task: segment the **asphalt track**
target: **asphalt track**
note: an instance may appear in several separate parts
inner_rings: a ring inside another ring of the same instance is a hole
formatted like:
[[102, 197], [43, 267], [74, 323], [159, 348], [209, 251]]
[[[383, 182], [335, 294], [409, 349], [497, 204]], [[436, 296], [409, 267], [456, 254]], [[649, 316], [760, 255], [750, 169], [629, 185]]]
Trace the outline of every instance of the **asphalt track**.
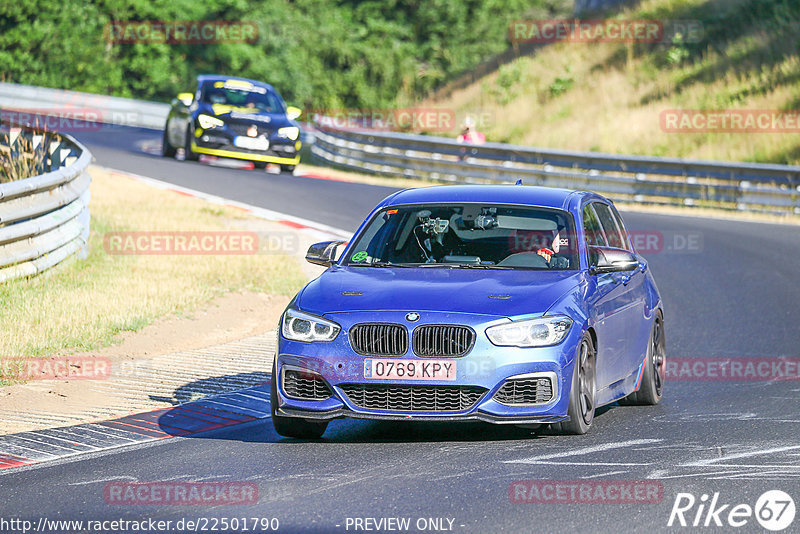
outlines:
[[[656, 407], [610, 407], [599, 414], [587, 436], [564, 437], [484, 424], [442, 424], [334, 420], [320, 443], [279, 438], [268, 418], [204, 433], [0, 472], [0, 519], [86, 519], [279, 518], [281, 532], [357, 532], [352, 518], [411, 518], [411, 532], [416, 532], [418, 519], [445, 518], [440, 529], [458, 532], [554, 532], [559, 530], [595, 532], [687, 531], [696, 529], [667, 525], [677, 493], [718, 495], [718, 506], [729, 504], [719, 517], [724, 523], [731, 508], [741, 503], [754, 507], [761, 493], [778, 488], [790, 494], [800, 507], [800, 380], [695, 381], [678, 379], [668, 382], [663, 403]], [[660, 236], [657, 245], [646, 254], [665, 303], [668, 359], [800, 358], [800, 282], [800, 231], [797, 227], [628, 212], [623, 215], [631, 231]], [[101, 164], [346, 229], [350, 231], [391, 188], [166, 160], [142, 152], [142, 147], [159, 140], [159, 131], [112, 128], [77, 135]], [[238, 506], [109, 506], [102, 497], [105, 483], [109, 481], [247, 481], [259, 484], [258, 504]], [[588, 482], [654, 480], [664, 488], [660, 502], [627, 504], [591, 503], [534, 504], [510, 502], [509, 485], [519, 480]], [[751, 532], [764, 531], [753, 516], [741, 528], [724, 527], [724, 531]], [[800, 531], [800, 514], [784, 532]], [[698, 509], [697, 504], [684, 515], [691, 524]]]

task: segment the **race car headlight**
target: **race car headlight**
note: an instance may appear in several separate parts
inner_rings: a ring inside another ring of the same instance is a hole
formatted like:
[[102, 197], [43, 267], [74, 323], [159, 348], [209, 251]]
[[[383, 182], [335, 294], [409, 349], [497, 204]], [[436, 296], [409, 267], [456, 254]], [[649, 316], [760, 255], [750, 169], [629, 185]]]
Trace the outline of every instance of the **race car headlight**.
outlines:
[[532, 347], [541, 347], [555, 345], [561, 342], [566, 336], [572, 324], [572, 320], [568, 317], [561, 315], [556, 315], [518, 321], [491, 327], [486, 329], [487, 336], [494, 345], [501, 346]]
[[277, 132], [278, 136], [284, 137], [295, 141], [298, 137], [300, 132], [298, 127], [291, 126], [289, 127], [283, 127], [278, 129]]
[[224, 125], [224, 121], [215, 117], [209, 115], [201, 114], [197, 117], [198, 124], [204, 129], [212, 129]]
[[310, 342], [329, 342], [334, 340], [337, 336], [341, 328], [337, 324], [319, 317], [305, 313], [295, 309], [286, 309], [282, 323], [282, 334], [284, 338], [295, 341]]

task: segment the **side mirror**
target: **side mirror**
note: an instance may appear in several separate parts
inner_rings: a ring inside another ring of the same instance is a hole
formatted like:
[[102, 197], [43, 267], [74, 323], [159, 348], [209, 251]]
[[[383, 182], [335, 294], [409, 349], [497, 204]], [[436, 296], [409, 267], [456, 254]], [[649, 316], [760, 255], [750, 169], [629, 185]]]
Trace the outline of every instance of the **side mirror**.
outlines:
[[314, 244], [309, 247], [305, 259], [310, 263], [327, 267], [332, 265], [335, 262], [336, 258], [337, 247], [347, 242], [345, 241], [329, 241]]
[[589, 246], [589, 260], [590, 265], [589, 270], [591, 274], [595, 275], [604, 273], [630, 271], [634, 270], [639, 266], [639, 262], [635, 255], [631, 252], [626, 250], [612, 247], [607, 247]]
[[194, 99], [194, 95], [191, 93], [179, 93], [177, 96], [177, 100], [182, 104], [187, 107], [191, 106], [192, 103]]
[[303, 111], [299, 108], [293, 106], [289, 106], [286, 110], [286, 116], [289, 120], [293, 120], [301, 116], [302, 112]]

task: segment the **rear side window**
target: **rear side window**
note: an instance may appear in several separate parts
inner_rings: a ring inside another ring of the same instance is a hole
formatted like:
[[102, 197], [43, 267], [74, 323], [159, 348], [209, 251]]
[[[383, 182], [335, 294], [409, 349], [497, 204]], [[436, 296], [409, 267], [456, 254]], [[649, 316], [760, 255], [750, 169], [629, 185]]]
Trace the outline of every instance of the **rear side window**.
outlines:
[[592, 204], [598, 217], [607, 239], [609, 247], [624, 248], [625, 241], [612, 214], [610, 207], [604, 203], [596, 202]]
[[587, 244], [591, 246], [606, 246], [606, 240], [601, 227], [597, 216], [591, 204], [587, 204], [583, 209], [583, 221]]

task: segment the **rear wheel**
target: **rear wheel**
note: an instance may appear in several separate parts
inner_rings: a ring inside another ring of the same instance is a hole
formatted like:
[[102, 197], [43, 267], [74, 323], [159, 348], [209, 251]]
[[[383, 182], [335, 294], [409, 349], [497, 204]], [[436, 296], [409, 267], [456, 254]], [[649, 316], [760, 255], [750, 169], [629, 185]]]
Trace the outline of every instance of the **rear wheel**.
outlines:
[[259, 169], [264, 169], [267, 167], [267, 163], [262, 161], [253, 161], [254, 167], [254, 168]]
[[569, 420], [551, 425], [551, 430], [561, 434], [581, 435], [587, 433], [591, 426], [595, 412], [595, 352], [592, 340], [588, 333], [585, 333], [581, 341], [574, 366], [568, 411]]
[[328, 423], [327, 421], [322, 422], [310, 421], [298, 418], [280, 416], [276, 414], [278, 406], [277, 385], [276, 362], [274, 362], [272, 371], [270, 400], [272, 421], [275, 431], [282, 436], [303, 439], [320, 439], [327, 427]]
[[198, 155], [193, 151], [191, 147], [194, 134], [191, 123], [187, 128], [184, 151], [185, 149], [185, 160], [190, 161], [195, 161], [198, 159]]
[[162, 147], [161, 152], [163, 157], [175, 157], [177, 150], [174, 146], [170, 143], [168, 133], [168, 122], [164, 128], [162, 138]]
[[623, 399], [619, 404], [628, 405], [657, 405], [662, 397], [665, 378], [665, 357], [666, 349], [662, 315], [658, 314], [653, 324], [645, 361], [642, 379], [639, 389]]
[[281, 170], [282, 172], [291, 173], [295, 170], [296, 166], [294, 165], [281, 165]]

